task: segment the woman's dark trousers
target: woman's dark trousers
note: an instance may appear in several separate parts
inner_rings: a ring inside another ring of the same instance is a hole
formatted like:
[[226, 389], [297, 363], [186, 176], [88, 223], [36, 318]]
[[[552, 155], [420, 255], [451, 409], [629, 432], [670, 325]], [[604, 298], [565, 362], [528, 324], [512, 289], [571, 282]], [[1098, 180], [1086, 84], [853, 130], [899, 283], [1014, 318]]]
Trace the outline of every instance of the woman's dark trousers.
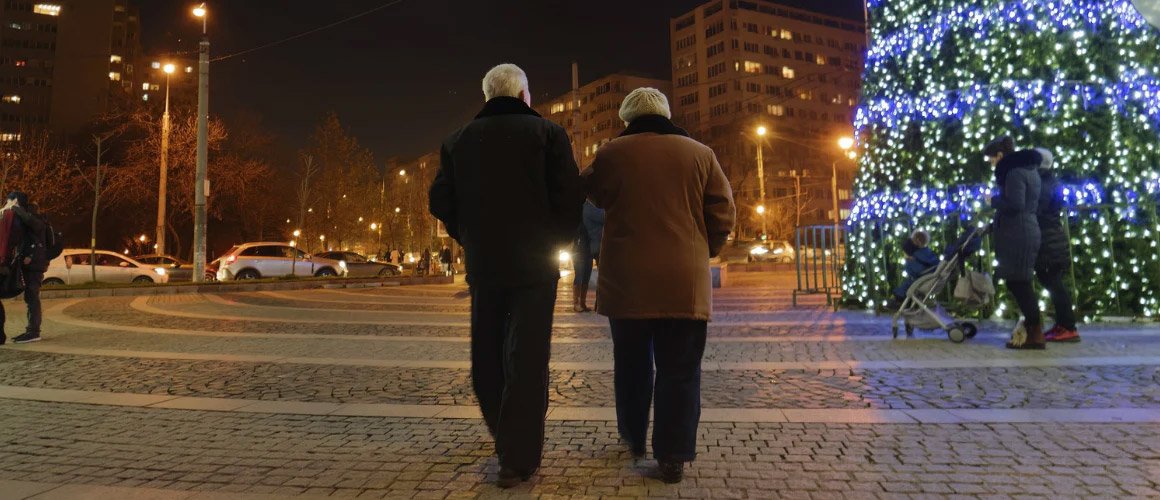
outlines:
[[634, 450], [643, 450], [648, 433], [650, 404], [655, 400], [655, 423], [652, 440], [654, 458], [663, 462], [687, 462], [695, 460], [697, 433], [701, 409], [700, 395], [701, 363], [706, 343], [707, 321], [666, 319], [662, 320], [624, 320], [610, 319], [614, 344], [615, 392], [618, 426], [621, 435]]

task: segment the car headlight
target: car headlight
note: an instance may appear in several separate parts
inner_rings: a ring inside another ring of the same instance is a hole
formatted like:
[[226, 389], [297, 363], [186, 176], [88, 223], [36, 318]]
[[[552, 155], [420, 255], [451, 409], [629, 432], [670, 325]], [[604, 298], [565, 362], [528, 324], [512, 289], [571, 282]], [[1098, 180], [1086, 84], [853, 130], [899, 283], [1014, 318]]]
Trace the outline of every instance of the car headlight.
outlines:
[[571, 261], [571, 256], [569, 252], [565, 251], [560, 251], [559, 254], [559, 260], [561, 263], [565, 263]]
[[340, 268], [344, 268], [343, 269], [347, 268], [347, 264], [346, 261], [342, 260], [341, 259], [338, 263]]
[[768, 253], [769, 251], [768, 249], [762, 246], [756, 246], [756, 247], [751, 248], [750, 253], [754, 255], [764, 255]]
[[782, 248], [776, 248], [778, 249], [774, 249], [773, 252], [776, 255], [780, 255], [785, 253], [785, 250]]
[[165, 276], [167, 271], [163, 268], [154, 268], [154, 272], [158, 275], [161, 276]]

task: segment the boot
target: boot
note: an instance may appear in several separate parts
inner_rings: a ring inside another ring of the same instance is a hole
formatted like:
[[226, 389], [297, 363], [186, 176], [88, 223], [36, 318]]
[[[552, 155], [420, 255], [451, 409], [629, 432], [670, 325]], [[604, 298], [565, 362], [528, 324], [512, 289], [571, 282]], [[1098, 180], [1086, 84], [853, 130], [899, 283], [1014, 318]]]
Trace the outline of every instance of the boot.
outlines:
[[581, 312], [590, 312], [591, 310], [586, 304], [587, 296], [589, 287], [589, 283], [583, 283], [579, 285], [579, 304]]
[[574, 313], [579, 313], [584, 312], [582, 305], [582, 299], [580, 293], [581, 285], [573, 285], [572, 289], [573, 295], [572, 299], [573, 309]]

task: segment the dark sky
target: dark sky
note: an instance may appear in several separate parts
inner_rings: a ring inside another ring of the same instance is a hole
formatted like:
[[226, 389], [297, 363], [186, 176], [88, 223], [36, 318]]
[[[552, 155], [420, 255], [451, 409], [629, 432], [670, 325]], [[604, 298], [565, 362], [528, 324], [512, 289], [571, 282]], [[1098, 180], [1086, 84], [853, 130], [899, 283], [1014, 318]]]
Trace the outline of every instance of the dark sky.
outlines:
[[[211, 67], [211, 112], [227, 116], [238, 110], [257, 111], [285, 144], [301, 145], [322, 116], [332, 110], [381, 161], [390, 156], [412, 157], [435, 149], [442, 138], [476, 113], [483, 102], [479, 81], [488, 68], [503, 61], [520, 64], [529, 74], [532, 90], [538, 102], [561, 94], [570, 87], [570, 62], [579, 61], [581, 83], [618, 70], [632, 70], [669, 78], [668, 20], [703, 4], [704, 0], [405, 0], [399, 4], [329, 30], [243, 56], [217, 62]], [[245, 50], [316, 28], [387, 3], [389, 0], [219, 0], [211, 3], [211, 53], [216, 57]], [[193, 0], [140, 0], [145, 50], [150, 54], [195, 50], [200, 26], [188, 14]], [[786, 3], [861, 20], [861, 0], [786, 0]]]

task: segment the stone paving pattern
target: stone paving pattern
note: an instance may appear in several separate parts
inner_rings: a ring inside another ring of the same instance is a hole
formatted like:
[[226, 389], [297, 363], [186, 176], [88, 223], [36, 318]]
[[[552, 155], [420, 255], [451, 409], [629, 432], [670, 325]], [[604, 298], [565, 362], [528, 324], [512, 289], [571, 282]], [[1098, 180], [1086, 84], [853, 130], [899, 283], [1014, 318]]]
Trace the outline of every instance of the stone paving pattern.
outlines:
[[[681, 486], [668, 486], [651, 477], [653, 460], [633, 461], [618, 440], [614, 421], [549, 421], [544, 465], [531, 482], [506, 493], [491, 485], [497, 469], [490, 438], [480, 420], [320, 416], [121, 407], [8, 399], [0, 403], [0, 480], [210, 491], [377, 498], [1025, 498], [1160, 498], [1160, 423], [1012, 424], [817, 424], [706, 422], [700, 428], [699, 455]], [[146, 304], [160, 310], [252, 319], [188, 318], [131, 309], [132, 297], [85, 299], [48, 318], [45, 347], [118, 350], [218, 356], [239, 355], [337, 359], [342, 362], [288, 363], [111, 356], [87, 352], [63, 354], [0, 347], [0, 384], [40, 388], [298, 402], [473, 405], [469, 376], [465, 369], [361, 366], [359, 360], [467, 361], [467, 343], [399, 339], [403, 337], [463, 339], [467, 327], [391, 325], [391, 319], [421, 317], [434, 322], [465, 323], [466, 301], [454, 298], [463, 286], [398, 287], [362, 290], [286, 292], [291, 298], [259, 293], [226, 294], [227, 306], [197, 295], [153, 297]], [[888, 322], [856, 313], [829, 313], [820, 297], [808, 297], [800, 310], [790, 308], [786, 275], [730, 275], [737, 286], [717, 293], [707, 362], [948, 361], [966, 368], [723, 369], [704, 372], [703, 400], [705, 408], [863, 409], [1041, 409], [1160, 408], [1160, 366], [1141, 357], [1160, 357], [1160, 337], [1155, 326], [1084, 326], [1084, 332], [1110, 332], [1036, 354], [1003, 351], [996, 324], [965, 345], [953, 345], [938, 333], [921, 340], [888, 341]], [[555, 361], [609, 363], [608, 328], [601, 317], [559, 312], [556, 331], [559, 342], [552, 347]], [[613, 404], [610, 370], [552, 370], [551, 400], [556, 407], [608, 407]], [[190, 336], [124, 331], [125, 326], [195, 332]], [[1086, 363], [1093, 358], [1134, 360], [1106, 366]], [[1074, 361], [1066, 366], [1031, 366], [1055, 358]], [[207, 336], [196, 332], [260, 334], [255, 337]], [[326, 319], [326, 323], [281, 321], [285, 317]], [[99, 323], [99, 329], [69, 326], [73, 320]], [[570, 291], [560, 286], [559, 305], [567, 307]], [[9, 321], [21, 322], [19, 306], [9, 308]], [[981, 366], [995, 359], [1014, 364], [1003, 368]], [[353, 318], [379, 324], [343, 323]]]
[[[1160, 434], [1156, 426], [995, 424], [919, 425], [767, 424], [705, 423], [700, 429], [698, 459], [681, 486], [668, 486], [650, 477], [651, 460], [634, 463], [617, 439], [614, 423], [572, 421], [548, 423], [547, 449], [539, 476], [512, 493], [537, 496], [702, 498], [901, 498], [907, 495], [1040, 496], [1055, 498], [1114, 498], [1159, 496], [1156, 473], [1160, 470]], [[17, 480], [291, 495], [303, 493], [366, 498], [468, 498], [498, 494], [487, 482], [497, 469], [485, 428], [479, 421], [285, 415], [245, 415], [157, 409], [128, 409], [18, 401], [0, 405], [0, 418], [7, 432], [0, 454], [0, 477]]]

